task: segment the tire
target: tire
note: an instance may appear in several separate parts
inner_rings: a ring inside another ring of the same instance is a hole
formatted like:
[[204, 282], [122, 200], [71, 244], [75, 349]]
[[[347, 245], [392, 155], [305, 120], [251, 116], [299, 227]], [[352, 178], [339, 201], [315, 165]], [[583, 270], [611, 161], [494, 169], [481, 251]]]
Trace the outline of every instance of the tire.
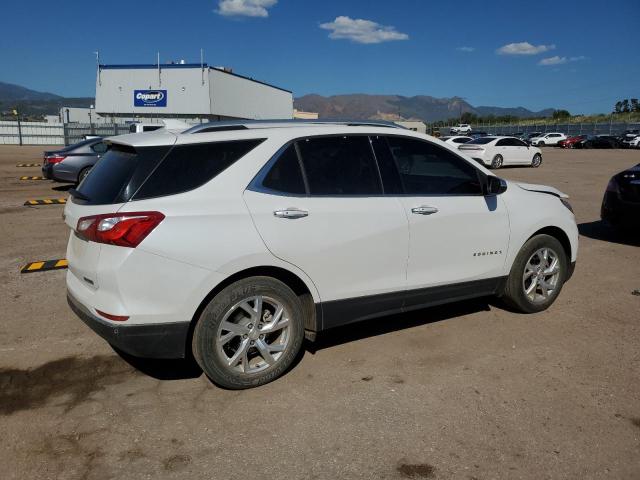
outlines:
[[536, 153], [533, 158], [531, 164], [531, 165], [533, 168], [537, 168], [541, 165], [542, 161], [542, 156], [538, 153]]
[[[209, 302], [202, 312], [195, 327], [192, 343], [194, 358], [208, 377], [217, 385], [230, 389], [243, 389], [255, 387], [271, 382], [281, 376], [291, 365], [300, 351], [304, 336], [304, 310], [298, 297], [287, 285], [271, 277], [257, 276], [243, 279], [226, 287]], [[278, 307], [282, 307], [282, 315], [278, 317]], [[232, 331], [223, 326], [233, 327]], [[256, 312], [257, 308], [263, 313]]]
[[503, 158], [501, 155], [497, 154], [498, 155], [495, 155], [491, 163], [490, 168], [493, 169], [498, 169], [502, 167], [503, 163]]
[[545, 142], [544, 141], [540, 141], [535, 145], [539, 147], [543, 147], [545, 146]]
[[[524, 313], [533, 313], [545, 310], [553, 303], [559, 294], [567, 277], [568, 269], [568, 260], [564, 248], [556, 238], [545, 234], [541, 234], [531, 238], [524, 244], [513, 263], [503, 294], [503, 299], [507, 305], [517, 311]], [[550, 252], [547, 257], [551, 265], [545, 270], [550, 271], [554, 264], [553, 258], [557, 259], [557, 273], [544, 275], [544, 266], [541, 254], [545, 249]], [[525, 290], [531, 287], [534, 281], [536, 285], [532, 287], [532, 294], [527, 294]], [[543, 285], [537, 281], [542, 276]], [[551, 290], [547, 289], [547, 295], [543, 294], [548, 286]], [[536, 258], [540, 261], [537, 265]]]
[[90, 172], [91, 171], [91, 167], [85, 167], [80, 171], [78, 175], [77, 184], [79, 185]]

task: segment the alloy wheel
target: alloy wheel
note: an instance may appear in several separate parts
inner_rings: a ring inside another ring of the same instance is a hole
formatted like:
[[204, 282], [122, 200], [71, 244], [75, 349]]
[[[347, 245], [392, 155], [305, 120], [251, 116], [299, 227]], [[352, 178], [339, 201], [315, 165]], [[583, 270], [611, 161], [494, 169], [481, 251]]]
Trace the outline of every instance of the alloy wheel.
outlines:
[[231, 370], [239, 373], [252, 374], [262, 371], [278, 363], [288, 346], [291, 338], [290, 325], [290, 314], [281, 302], [271, 297], [259, 295], [244, 299], [227, 310], [219, 326], [215, 339], [217, 352], [224, 364]]
[[525, 266], [522, 281], [522, 287], [527, 298], [534, 303], [541, 303], [547, 301], [554, 293], [558, 285], [560, 277], [560, 260], [558, 254], [551, 248], [545, 247], [539, 249], [532, 254]]

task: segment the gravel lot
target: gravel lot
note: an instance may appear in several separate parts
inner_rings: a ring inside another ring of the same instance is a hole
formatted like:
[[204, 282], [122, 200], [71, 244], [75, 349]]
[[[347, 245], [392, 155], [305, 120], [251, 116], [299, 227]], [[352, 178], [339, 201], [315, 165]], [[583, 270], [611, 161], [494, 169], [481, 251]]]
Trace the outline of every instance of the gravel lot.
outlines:
[[64, 258], [68, 230], [61, 220], [63, 206], [22, 207], [26, 199], [65, 197], [66, 187], [46, 181], [18, 181], [20, 175], [40, 175], [40, 168], [17, 168], [16, 163], [40, 161], [43, 147], [0, 146], [0, 283], [0, 461], [3, 479], [71, 479], [140, 478], [239, 479], [253, 478], [338, 479], [348, 478], [519, 479], [640, 479], [640, 297], [631, 294], [640, 287], [640, 240], [623, 239], [599, 223], [599, 206], [609, 176], [640, 161], [640, 150], [565, 151], [547, 148], [540, 169], [506, 168], [498, 172], [506, 178], [553, 185], [570, 194], [582, 235], [576, 272], [550, 311], [530, 316], [507, 312], [488, 299], [424, 310], [336, 330], [309, 347], [295, 368], [282, 379], [258, 389], [237, 392], [218, 389], [200, 372], [185, 362], [124, 360], [74, 316], [66, 305], [63, 270], [20, 275], [19, 270], [28, 261]]

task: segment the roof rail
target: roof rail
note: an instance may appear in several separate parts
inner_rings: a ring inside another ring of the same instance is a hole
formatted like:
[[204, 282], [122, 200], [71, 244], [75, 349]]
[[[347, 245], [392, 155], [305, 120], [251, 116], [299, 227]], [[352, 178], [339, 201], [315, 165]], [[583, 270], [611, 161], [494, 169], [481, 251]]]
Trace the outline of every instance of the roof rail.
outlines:
[[401, 129], [405, 128], [392, 122], [372, 120], [287, 120], [246, 120], [214, 121], [205, 123], [194, 126], [183, 132], [184, 134], [205, 133], [220, 131], [273, 128], [284, 128], [333, 125], [354, 126], [360, 126], [383, 127]]

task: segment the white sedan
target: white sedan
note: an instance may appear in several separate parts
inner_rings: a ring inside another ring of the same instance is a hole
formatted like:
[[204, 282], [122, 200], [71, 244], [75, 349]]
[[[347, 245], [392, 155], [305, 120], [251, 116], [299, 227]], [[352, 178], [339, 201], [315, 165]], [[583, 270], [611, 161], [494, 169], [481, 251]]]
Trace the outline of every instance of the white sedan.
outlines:
[[446, 137], [441, 137], [440, 140], [444, 141], [444, 142], [449, 144], [456, 145], [463, 144], [473, 140], [473, 138], [468, 136], [444, 136]]
[[503, 137], [489, 136], [475, 139], [458, 147], [461, 153], [465, 154], [477, 161], [490, 168], [496, 169], [506, 165], [529, 165], [533, 167], [539, 167], [542, 162], [541, 150], [536, 147], [529, 146], [524, 142], [517, 138], [513, 137]]

